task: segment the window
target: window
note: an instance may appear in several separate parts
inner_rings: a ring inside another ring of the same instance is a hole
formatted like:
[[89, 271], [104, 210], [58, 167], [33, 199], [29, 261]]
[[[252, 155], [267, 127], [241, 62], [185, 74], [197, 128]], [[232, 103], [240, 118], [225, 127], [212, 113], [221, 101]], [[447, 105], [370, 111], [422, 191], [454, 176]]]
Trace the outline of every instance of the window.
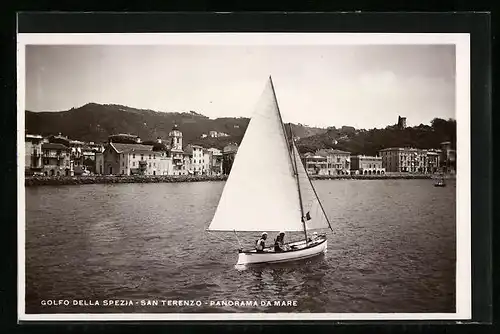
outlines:
[[134, 158], [135, 158], [135, 153], [131, 156]]
[[144, 154], [141, 154], [141, 160], [145, 159], [144, 158]]
[[149, 167], [151, 167], [151, 163], [149, 163]]
[[149, 159], [151, 159], [151, 154], [149, 154]]
[[124, 161], [122, 161], [122, 167], [124, 167], [125, 163], [124, 165]]
[[135, 160], [132, 164], [132, 166], [136, 167], [135, 166]]

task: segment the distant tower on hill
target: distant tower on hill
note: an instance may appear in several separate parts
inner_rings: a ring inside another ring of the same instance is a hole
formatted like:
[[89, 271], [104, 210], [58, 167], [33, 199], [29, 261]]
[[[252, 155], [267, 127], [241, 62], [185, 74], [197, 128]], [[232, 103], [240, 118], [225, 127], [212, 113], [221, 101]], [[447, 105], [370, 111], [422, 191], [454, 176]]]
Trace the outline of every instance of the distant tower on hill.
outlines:
[[173, 150], [177, 150], [182, 151], [182, 133], [178, 128], [177, 124], [174, 124], [174, 125], [172, 129], [169, 133], [169, 137], [172, 151]]
[[401, 130], [402, 129], [406, 128], [407, 124], [406, 126], [406, 117], [404, 117], [398, 116], [398, 126]]

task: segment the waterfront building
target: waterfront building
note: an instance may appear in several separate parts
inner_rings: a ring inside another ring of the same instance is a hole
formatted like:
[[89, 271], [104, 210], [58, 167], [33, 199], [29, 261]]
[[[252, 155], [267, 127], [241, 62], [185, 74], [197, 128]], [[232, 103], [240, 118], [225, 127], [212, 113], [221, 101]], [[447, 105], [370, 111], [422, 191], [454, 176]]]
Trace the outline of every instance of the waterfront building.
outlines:
[[133, 144], [115, 143], [111, 142], [106, 148], [103, 154], [103, 175], [167, 175], [171, 173], [171, 159], [167, 156], [167, 152], [163, 151], [153, 151], [153, 145]]
[[188, 144], [184, 150], [184, 151], [189, 154], [190, 158], [190, 166], [189, 170], [191, 174], [198, 175], [206, 174], [205, 173], [204, 150], [203, 146]]
[[328, 175], [328, 160], [327, 156], [323, 155], [315, 154], [309, 152], [304, 155], [302, 159], [306, 170], [309, 175]]
[[214, 130], [210, 131], [209, 132], [209, 137], [214, 138], [218, 137], [218, 135], [217, 131], [212, 131]]
[[340, 150], [336, 149], [321, 149], [316, 152], [315, 156], [323, 156], [327, 158], [326, 175], [350, 175], [350, 152]]
[[380, 175], [385, 174], [386, 170], [383, 166], [382, 157], [360, 155], [350, 156], [351, 168], [351, 174], [370, 175]]
[[425, 173], [435, 173], [439, 171], [441, 163], [440, 162], [441, 150], [437, 150], [431, 149], [427, 151], [426, 156], [426, 160]]
[[206, 175], [211, 175], [211, 167], [210, 169], [211, 163], [210, 165], [211, 159], [211, 154], [207, 149], [203, 149], [203, 174]]
[[387, 172], [408, 173], [434, 173], [439, 170], [440, 162], [440, 150], [430, 150], [411, 148], [387, 148], [380, 150], [379, 154], [382, 158], [382, 163]]
[[179, 174], [173, 174], [176, 175], [184, 175], [193, 174], [192, 165], [191, 167], [192, 159], [192, 152], [185, 150], [187, 151], [183, 151], [182, 155], [183, 157], [181, 169], [182, 167], [182, 169]]
[[85, 143], [81, 141], [75, 140], [69, 140], [69, 145], [71, 152], [70, 157], [73, 167], [75, 176], [76, 175], [81, 175], [85, 169], [84, 164], [84, 162], [83, 147]]
[[223, 164], [223, 160], [222, 151], [216, 148], [211, 148], [207, 149], [209, 155], [210, 163], [209, 162], [210, 168], [210, 175], [221, 175], [223, 172], [222, 166]]
[[230, 172], [232, 167], [233, 162], [238, 150], [238, 145], [235, 143], [230, 143], [223, 148], [222, 155], [222, 166], [223, 174], [228, 175], [229, 175]]
[[25, 173], [28, 175], [41, 174], [43, 166], [42, 161], [42, 145], [43, 137], [39, 135], [35, 135], [25, 134]]
[[103, 175], [104, 173], [104, 156], [103, 152], [96, 152], [95, 157], [95, 172], [96, 174]]
[[[98, 170], [96, 162], [96, 157], [98, 153], [102, 153], [104, 150], [104, 145], [95, 145], [94, 142], [84, 143], [81, 149], [81, 151], [83, 162], [83, 173], [98, 173]], [[75, 167], [75, 175], [77, 175], [77, 171]]]
[[69, 176], [73, 175], [73, 170], [70, 157], [71, 155], [71, 149], [67, 146], [63, 144], [59, 143], [44, 142], [41, 144], [42, 158], [42, 171], [44, 175], [49, 176]]
[[441, 162], [442, 162], [441, 166], [443, 171], [447, 173], [455, 173], [456, 171], [456, 150], [452, 149], [451, 144], [451, 142], [447, 141], [441, 143]]
[[170, 155], [172, 162], [172, 175], [185, 175], [188, 173], [188, 169], [186, 168], [185, 161], [186, 163], [185, 155], [183, 151], [183, 134], [175, 123], [173, 127], [169, 133], [170, 151]]

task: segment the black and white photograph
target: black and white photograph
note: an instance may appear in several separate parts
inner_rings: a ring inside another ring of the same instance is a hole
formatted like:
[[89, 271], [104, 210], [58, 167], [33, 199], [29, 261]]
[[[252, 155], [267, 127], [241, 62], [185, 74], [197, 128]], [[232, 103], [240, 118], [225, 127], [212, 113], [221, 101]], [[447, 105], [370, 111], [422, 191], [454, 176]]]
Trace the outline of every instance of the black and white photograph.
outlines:
[[18, 35], [18, 96], [19, 320], [286, 320], [471, 319], [469, 34], [218, 33], [138, 34], [27, 34]]

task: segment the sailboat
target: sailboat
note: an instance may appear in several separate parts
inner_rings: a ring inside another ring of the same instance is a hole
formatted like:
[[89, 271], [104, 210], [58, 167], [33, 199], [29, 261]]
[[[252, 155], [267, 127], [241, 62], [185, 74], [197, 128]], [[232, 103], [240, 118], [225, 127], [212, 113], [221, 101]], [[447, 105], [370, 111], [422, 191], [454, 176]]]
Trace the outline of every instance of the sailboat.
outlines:
[[274, 244], [260, 252], [254, 249], [244, 250], [242, 246], [238, 251], [237, 265], [284, 262], [309, 258], [327, 252], [327, 239], [326, 234], [311, 233], [312, 230], [328, 229], [333, 230], [315, 189], [303, 165], [290, 128], [291, 138], [289, 138], [281, 116], [272, 79], [270, 77], [250, 121], [237, 153], [213, 218], [208, 228], [210, 232], [234, 232], [238, 239], [237, 232], [303, 232], [303, 239], [285, 244], [285, 251], [274, 252]]

